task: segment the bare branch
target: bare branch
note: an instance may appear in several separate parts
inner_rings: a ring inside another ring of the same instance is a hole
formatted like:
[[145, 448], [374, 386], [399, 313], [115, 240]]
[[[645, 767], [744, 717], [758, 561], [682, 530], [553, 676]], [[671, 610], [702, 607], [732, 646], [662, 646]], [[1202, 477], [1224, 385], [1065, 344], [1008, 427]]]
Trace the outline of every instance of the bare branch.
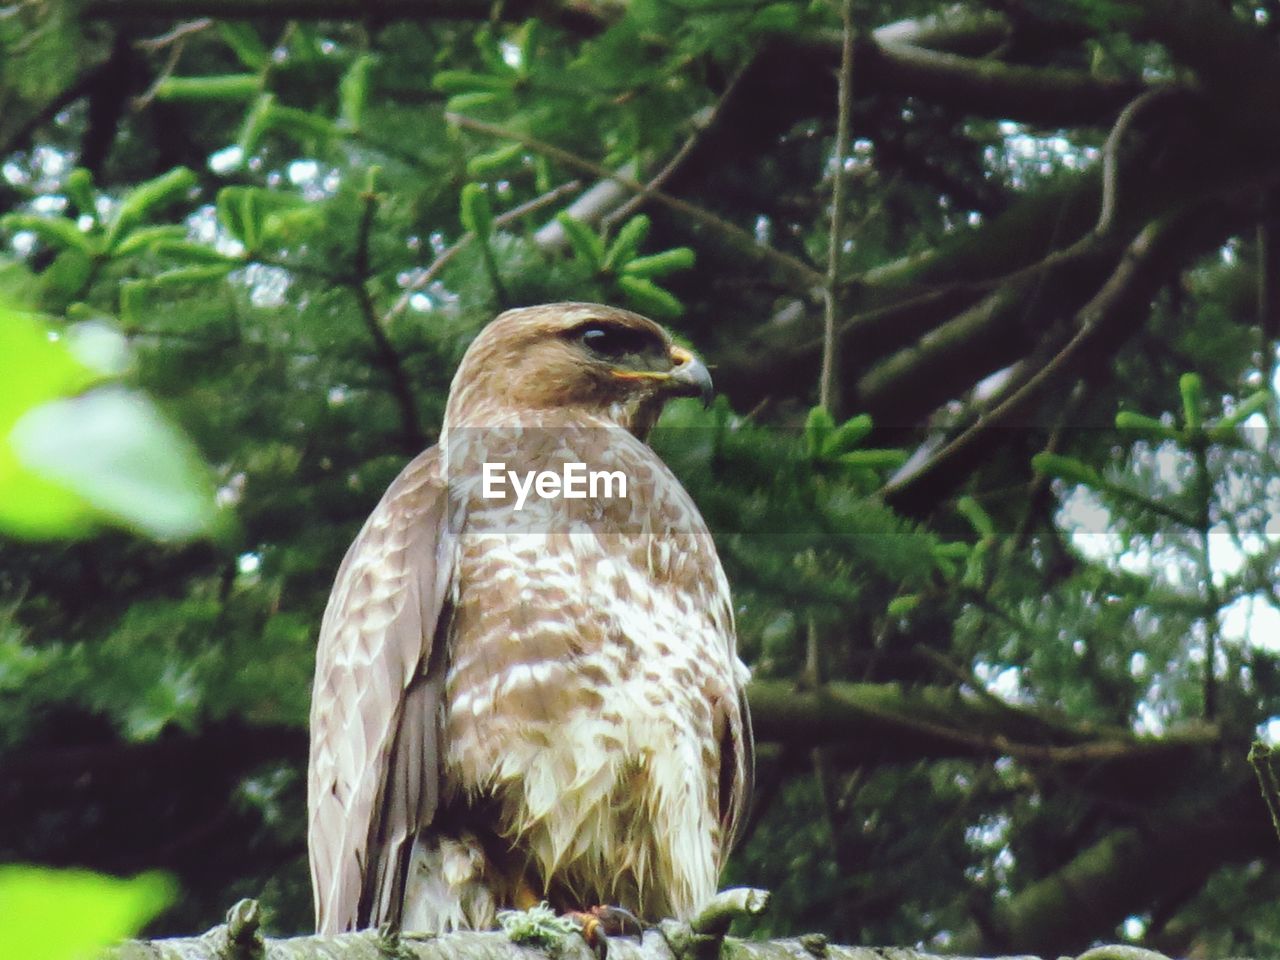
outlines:
[[1145, 317], [1145, 303], [1165, 276], [1162, 267], [1167, 260], [1170, 247], [1177, 242], [1185, 226], [1182, 218], [1170, 218], [1149, 225], [1138, 234], [1108, 280], [1078, 313], [1075, 332], [1052, 357], [1009, 394], [911, 475], [895, 479], [885, 490], [886, 498], [893, 500], [947, 463], [957, 460], [991, 430], [1006, 423], [1049, 383], [1074, 366], [1078, 357], [1104, 329], [1121, 320], [1131, 320], [1134, 315]]
[[[724, 107], [737, 90], [740, 82], [750, 63], [737, 70], [714, 104], [702, 110], [691, 119], [692, 131], [673, 155], [647, 182], [646, 186], [649, 192], [660, 190], [697, 147], [706, 133], [714, 126]], [[607, 228], [631, 216], [644, 204], [646, 197], [642, 194], [633, 196], [620, 207], [604, 217], [601, 224]]]
[[837, 324], [840, 255], [842, 242], [845, 166], [849, 142], [855, 33], [852, 20], [852, 0], [843, 0], [841, 7], [843, 30], [837, 97], [837, 126], [832, 177], [831, 215], [829, 228], [827, 273], [824, 294], [824, 330], [819, 385], [819, 403], [835, 417], [837, 353], [838, 347]]

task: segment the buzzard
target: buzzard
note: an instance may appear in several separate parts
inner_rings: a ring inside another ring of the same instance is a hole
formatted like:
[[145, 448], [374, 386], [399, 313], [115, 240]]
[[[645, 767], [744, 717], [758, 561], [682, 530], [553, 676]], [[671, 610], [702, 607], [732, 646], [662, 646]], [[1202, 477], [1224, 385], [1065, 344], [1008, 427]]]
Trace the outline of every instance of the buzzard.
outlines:
[[[546, 901], [563, 912], [617, 905], [645, 921], [688, 916], [711, 895], [744, 812], [752, 769], [752, 743], [729, 590], [711, 536], [688, 494], [643, 440], [667, 398], [711, 393], [707, 369], [657, 324], [635, 313], [595, 304], [563, 303], [506, 311], [471, 343], [452, 382], [439, 444], [418, 455], [393, 482], [344, 557], [322, 622], [313, 692], [308, 790], [310, 859], [318, 927], [321, 934], [380, 925], [431, 932], [492, 927], [497, 911]], [[561, 473], [570, 464], [627, 481], [595, 496], [522, 478]], [[512, 483], [485, 483], [486, 465], [496, 468]], [[513, 485], [534, 492], [519, 503]]]

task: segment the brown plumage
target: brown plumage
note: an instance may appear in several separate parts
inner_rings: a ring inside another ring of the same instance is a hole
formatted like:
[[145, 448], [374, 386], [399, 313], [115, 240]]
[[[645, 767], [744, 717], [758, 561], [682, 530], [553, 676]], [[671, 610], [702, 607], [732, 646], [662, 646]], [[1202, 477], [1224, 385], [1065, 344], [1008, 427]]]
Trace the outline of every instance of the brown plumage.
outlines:
[[[710, 534], [686, 492], [642, 440], [669, 396], [709, 392], [706, 369], [653, 322], [627, 311], [591, 304], [556, 304], [506, 312], [486, 327], [469, 348], [453, 381], [439, 445], [420, 454], [393, 482], [342, 562], [321, 628], [311, 718], [309, 845], [319, 931], [327, 933], [388, 922], [424, 932], [492, 926], [496, 910], [545, 898], [562, 911], [617, 904], [646, 920], [689, 915], [712, 893], [749, 795], [752, 745], [728, 588]], [[627, 497], [567, 499], [531, 495], [519, 510], [509, 484], [499, 499], [484, 497], [483, 464], [497, 462], [520, 475], [581, 462], [590, 471], [619, 471], [628, 479]]]

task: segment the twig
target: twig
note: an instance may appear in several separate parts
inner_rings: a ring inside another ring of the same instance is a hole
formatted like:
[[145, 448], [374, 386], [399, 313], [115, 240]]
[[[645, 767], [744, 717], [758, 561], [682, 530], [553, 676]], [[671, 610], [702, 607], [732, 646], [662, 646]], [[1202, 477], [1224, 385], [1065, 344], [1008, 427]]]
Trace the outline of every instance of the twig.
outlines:
[[854, 43], [854, 30], [852, 20], [852, 0], [843, 0], [841, 10], [843, 31], [837, 101], [837, 128], [834, 155], [835, 167], [833, 174], [826, 282], [824, 294], [824, 332], [819, 384], [819, 403], [835, 417], [835, 376], [838, 358], [837, 309], [845, 179], [844, 175], [850, 124]]
[[1102, 199], [1098, 220], [1093, 231], [1094, 236], [1103, 236], [1110, 232], [1114, 224], [1118, 204], [1119, 150], [1124, 138], [1138, 116], [1151, 104], [1173, 93], [1185, 92], [1181, 87], [1169, 85], [1151, 88], [1130, 101], [1119, 114], [1104, 144], [1102, 152]]
[[[750, 63], [737, 70], [714, 104], [707, 110], [695, 115], [692, 121], [694, 128], [674, 154], [647, 182], [646, 186], [649, 191], [658, 191], [679, 168], [698, 145], [703, 137], [714, 125], [728, 100], [732, 97]], [[617, 209], [602, 218], [601, 224], [606, 230], [633, 215], [645, 202], [647, 197], [638, 193]]]
[[364, 204], [358, 228], [353, 277], [348, 284], [357, 301], [363, 322], [374, 344], [378, 364], [389, 377], [391, 391], [400, 410], [402, 433], [406, 446], [411, 448], [420, 447], [425, 439], [418, 416], [416, 402], [401, 358], [379, 322], [366, 284], [370, 277], [369, 240], [378, 201], [371, 182], [363, 196]]
[[[410, 282], [390, 309], [383, 315], [381, 325], [387, 327], [407, 309], [413, 296], [434, 281], [448, 264], [476, 237], [476, 233], [467, 231], [454, 244], [439, 254], [433, 262]], [[494, 227], [504, 227], [530, 214], [554, 204], [581, 189], [581, 181], [574, 180], [560, 185], [541, 195], [515, 207], [494, 218]]]
[[1211, 723], [1217, 714], [1217, 688], [1215, 664], [1219, 643], [1221, 604], [1218, 589], [1214, 582], [1211, 555], [1213, 480], [1209, 469], [1207, 445], [1208, 439], [1201, 430], [1192, 430], [1189, 423], [1190, 443], [1196, 468], [1193, 482], [1196, 494], [1196, 531], [1198, 539], [1198, 561], [1200, 577], [1204, 591], [1202, 616], [1205, 627], [1205, 658], [1203, 682], [1203, 716]]
[[180, 23], [167, 32], [156, 37], [136, 41], [134, 45], [141, 49], [153, 52], [161, 49], [187, 37], [203, 31], [213, 24], [213, 20], [209, 18], [201, 18]]
[[658, 202], [697, 224], [715, 232], [737, 250], [774, 267], [796, 289], [806, 292], [824, 287], [825, 277], [795, 257], [759, 243], [752, 234], [711, 212], [660, 190], [652, 189], [646, 185], [544, 141], [498, 126], [456, 113], [446, 112], [446, 120], [463, 128], [497, 138], [512, 140], [535, 152], [549, 157], [567, 166], [590, 174], [598, 178], [612, 180], [641, 196]]
[[885, 495], [890, 496], [937, 468], [940, 464], [957, 456], [1015, 411], [1046, 383], [1063, 370], [1076, 356], [1123, 301], [1140, 267], [1157, 249], [1171, 227], [1170, 221], [1156, 221], [1144, 228], [1129, 246], [1116, 270], [1100, 290], [1079, 312], [1077, 332], [1052, 357], [1020, 386], [974, 422], [911, 476], [886, 486]]
[[136, 111], [144, 111], [153, 101], [161, 85], [171, 77], [185, 48], [187, 38], [208, 28], [214, 22], [209, 19], [204, 18], [177, 25], [174, 29], [165, 34], [155, 38], [136, 42], [135, 46], [146, 52], [157, 53], [167, 47], [168, 51], [164, 64], [157, 72], [155, 78], [146, 91], [133, 99], [132, 108]]
[[1274, 829], [1280, 839], [1280, 779], [1278, 779], [1274, 763], [1274, 751], [1268, 746], [1260, 741], [1254, 741], [1247, 756], [1248, 761], [1253, 768], [1258, 779], [1261, 791], [1269, 812]]
[[[838, 845], [842, 832], [842, 820], [831, 771], [826, 752], [821, 745], [816, 745], [810, 749], [810, 761], [816, 785], [826, 813], [832, 845]], [[804, 684], [813, 690], [820, 691], [824, 681], [819, 631], [815, 616], [810, 612], [806, 626], [806, 657], [803, 679]]]

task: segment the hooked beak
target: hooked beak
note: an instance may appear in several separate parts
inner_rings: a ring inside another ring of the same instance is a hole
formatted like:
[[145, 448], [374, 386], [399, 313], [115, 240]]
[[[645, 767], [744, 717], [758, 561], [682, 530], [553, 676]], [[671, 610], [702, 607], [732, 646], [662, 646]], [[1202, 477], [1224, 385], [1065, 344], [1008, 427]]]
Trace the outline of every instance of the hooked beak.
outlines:
[[714, 386], [709, 372], [705, 365], [689, 351], [679, 346], [673, 346], [670, 352], [670, 357], [675, 365], [668, 375], [668, 382], [674, 388], [672, 392], [678, 395], [700, 397], [704, 408], [709, 407], [714, 397]]
[[709, 407], [714, 397], [714, 388], [710, 374], [705, 365], [689, 351], [679, 346], [673, 346], [669, 355], [674, 367], [668, 372], [620, 370], [614, 369], [610, 374], [619, 380], [656, 382], [661, 384], [664, 392], [670, 395], [700, 397], [704, 408]]

